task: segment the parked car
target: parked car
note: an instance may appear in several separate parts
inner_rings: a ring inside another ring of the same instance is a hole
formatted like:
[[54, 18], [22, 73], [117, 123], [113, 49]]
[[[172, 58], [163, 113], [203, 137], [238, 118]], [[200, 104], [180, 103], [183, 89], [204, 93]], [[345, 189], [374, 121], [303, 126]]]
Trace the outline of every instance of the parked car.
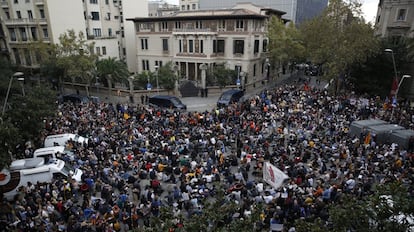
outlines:
[[187, 108], [187, 106], [186, 105], [182, 103], [180, 99], [174, 96], [162, 95], [157, 95], [149, 98], [149, 104], [155, 106], [163, 108], [177, 109], [182, 110], [186, 110]]
[[220, 107], [228, 106], [228, 105], [232, 103], [237, 102], [244, 96], [244, 91], [237, 89], [231, 89], [222, 93], [217, 102], [217, 106]]
[[305, 75], [310, 76], [318, 76], [322, 75], [321, 69], [319, 65], [310, 65], [305, 68]]

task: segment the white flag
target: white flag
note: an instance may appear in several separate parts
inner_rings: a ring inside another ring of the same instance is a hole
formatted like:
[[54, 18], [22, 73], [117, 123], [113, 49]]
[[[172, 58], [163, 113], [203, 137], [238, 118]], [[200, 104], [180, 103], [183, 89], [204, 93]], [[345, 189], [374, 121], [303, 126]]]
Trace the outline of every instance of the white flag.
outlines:
[[276, 167], [268, 162], [265, 162], [263, 168], [263, 177], [264, 181], [273, 187], [273, 188], [278, 189], [283, 183], [286, 179], [290, 179], [289, 178], [286, 174]]

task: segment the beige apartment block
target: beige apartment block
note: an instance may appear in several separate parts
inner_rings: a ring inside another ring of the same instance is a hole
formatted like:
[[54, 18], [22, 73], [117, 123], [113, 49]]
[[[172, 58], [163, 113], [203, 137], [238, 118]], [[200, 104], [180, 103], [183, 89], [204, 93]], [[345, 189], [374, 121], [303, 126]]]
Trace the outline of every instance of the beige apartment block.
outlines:
[[59, 36], [69, 30], [73, 30], [76, 32], [83, 32], [89, 42], [94, 43], [94, 52], [101, 58], [115, 57], [126, 62], [129, 66], [130, 71], [134, 72], [136, 61], [134, 28], [133, 23], [124, 21], [125, 17], [133, 17], [146, 16], [148, 11], [148, 4], [147, 0], [142, 0], [138, 1], [132, 0], [0, 0], [0, 8], [1, 26], [4, 32], [4, 39], [6, 47], [9, 52], [12, 63], [22, 67], [34, 69], [38, 68], [40, 58], [29, 49], [29, 44], [34, 41], [41, 41], [55, 44], [59, 43]]
[[380, 0], [379, 2], [375, 26], [376, 29], [375, 34], [382, 37], [398, 37], [403, 36], [410, 37], [414, 37], [414, 0]]
[[201, 72], [200, 65], [205, 64], [210, 71], [217, 65], [225, 65], [225, 67], [246, 73], [246, 78], [244, 83], [248, 84], [264, 78], [266, 74], [266, 60], [268, 56], [268, 39], [266, 35], [269, 16], [274, 15], [280, 18], [285, 13], [277, 10], [244, 4], [242, 8], [237, 6], [232, 9], [191, 11], [180, 11], [172, 15], [163, 17], [136, 18], [128, 19], [135, 23], [137, 47], [137, 67], [139, 73], [145, 71], [154, 71], [158, 67], [170, 62], [177, 68], [179, 76], [184, 79], [200, 81]]
[[192, 11], [199, 10], [199, 0], [179, 0], [179, 9], [182, 11]]
[[150, 1], [148, 4], [148, 16], [151, 17], [156, 17], [170, 15], [175, 13], [175, 12], [179, 11], [179, 7], [176, 5], [170, 4], [162, 0], [157, 0], [159, 1]]

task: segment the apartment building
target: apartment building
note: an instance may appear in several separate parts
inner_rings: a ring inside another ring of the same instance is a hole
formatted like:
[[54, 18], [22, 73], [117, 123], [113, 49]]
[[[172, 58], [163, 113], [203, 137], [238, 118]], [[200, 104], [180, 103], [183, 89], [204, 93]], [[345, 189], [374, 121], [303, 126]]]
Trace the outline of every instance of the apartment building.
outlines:
[[40, 40], [46, 43], [59, 43], [59, 36], [69, 30], [73, 30], [76, 32], [83, 32], [88, 40], [95, 43], [94, 51], [102, 58], [113, 57], [126, 61], [132, 73], [136, 65], [134, 27], [132, 23], [123, 21], [125, 17], [130, 17], [143, 16], [147, 15], [148, 7], [147, 0], [140, 0], [140, 4], [133, 0], [73, 0], [67, 1], [45, 0], [0, 0], [0, 17], [2, 18], [1, 25], [3, 29], [7, 48], [10, 53], [10, 60], [17, 65], [28, 68], [39, 68], [39, 57], [32, 53], [29, 48], [31, 42]]
[[[1, 26], [0, 28], [0, 58], [6, 58], [4, 59], [8, 60], [10, 59], [9, 54], [8, 48], [7, 47], [7, 43], [3, 28]], [[0, 20], [1, 22], [1, 18]]]
[[148, 4], [148, 15], [149, 17], [153, 17], [164, 16], [173, 14], [177, 11], [179, 11], [179, 7], [177, 5], [169, 4], [166, 2], [162, 0], [160, 1], [150, 1]]
[[[251, 0], [247, 1], [233, 0], [198, 0], [200, 10], [209, 10], [216, 9], [231, 8], [235, 6], [241, 2], [249, 2], [253, 4], [274, 9], [277, 9], [286, 13], [283, 17], [293, 22], [297, 25], [318, 15], [327, 7], [328, 0]], [[196, 1], [194, 0], [180, 0], [180, 4], [186, 1]]]
[[268, 19], [272, 14], [280, 18], [286, 13], [273, 9], [263, 8], [250, 4], [239, 4], [235, 8], [216, 10], [181, 11], [169, 16], [160, 17], [138, 18], [126, 19], [135, 22], [136, 33], [138, 65], [138, 72], [149, 71], [155, 71], [155, 68], [171, 62], [177, 67], [180, 76], [185, 79], [199, 81], [201, 73], [200, 65], [205, 64], [211, 70], [216, 65], [224, 65], [228, 68], [247, 73], [245, 83], [248, 84], [263, 78], [266, 72], [266, 60], [268, 53], [268, 40], [266, 36]]
[[[410, 38], [414, 38], [414, 0], [379, 0], [376, 18], [375, 26], [375, 30], [374, 35], [382, 37], [393, 37], [397, 38], [401, 37]], [[414, 83], [413, 78], [409, 78], [402, 82], [402, 87], [404, 87], [399, 95], [405, 94], [405, 98], [414, 99]], [[414, 76], [414, 62], [410, 62], [401, 66], [399, 66], [397, 70], [403, 72], [399, 75], [409, 75]], [[408, 88], [404, 86], [409, 86]], [[399, 54], [396, 54], [397, 57]]]
[[179, 9], [182, 11], [190, 11], [199, 10], [199, 4], [200, 0], [179, 0]]
[[402, 36], [407, 37], [414, 37], [414, 1], [410, 0], [380, 0], [379, 3], [377, 12], [376, 21], [375, 34], [382, 37], [398, 37]]

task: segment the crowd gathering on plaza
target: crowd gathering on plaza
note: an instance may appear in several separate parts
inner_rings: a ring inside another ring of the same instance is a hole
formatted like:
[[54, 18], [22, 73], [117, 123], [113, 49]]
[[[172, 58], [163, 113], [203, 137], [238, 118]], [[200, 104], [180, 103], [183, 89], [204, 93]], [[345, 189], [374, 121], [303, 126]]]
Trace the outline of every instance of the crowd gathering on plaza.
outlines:
[[[374, 135], [368, 141], [364, 135], [352, 136], [348, 133], [351, 121], [370, 118], [389, 120], [391, 112], [378, 97], [365, 100], [353, 94], [332, 96], [322, 88], [305, 87], [302, 83], [279, 86], [266, 90], [239, 103], [232, 104], [227, 107], [204, 112], [187, 112], [154, 108], [144, 104], [126, 104], [94, 103], [73, 105], [68, 103], [61, 104], [56, 117], [45, 120], [45, 128], [41, 138], [51, 134], [74, 133], [90, 138], [88, 144], [67, 143], [67, 147], [73, 150], [76, 156], [74, 160], [67, 159], [73, 166], [83, 170], [82, 182], [61, 179], [49, 184], [35, 183], [21, 190], [14, 202], [3, 202], [2, 219], [19, 231], [125, 231], [146, 226], [150, 217], [159, 217], [161, 208], [168, 207], [177, 219], [176, 227], [186, 227], [185, 219], [197, 213], [203, 213], [203, 204], [206, 199], [213, 198], [220, 187], [226, 192], [226, 199], [241, 205], [236, 218], [249, 217], [253, 205], [263, 204], [262, 221], [268, 232], [271, 223], [283, 224], [285, 229], [293, 231], [293, 224], [296, 219], [319, 218], [326, 221], [329, 216], [326, 206], [333, 204], [345, 194], [351, 194], [357, 197], [370, 194], [378, 184], [399, 181], [410, 186], [410, 194], [414, 197], [413, 178], [414, 157], [411, 148], [404, 150], [396, 144], [376, 144]], [[270, 162], [289, 176], [289, 180], [279, 189], [274, 189], [263, 181], [261, 169], [264, 161]], [[402, 104], [394, 113], [399, 125], [413, 129], [412, 112], [408, 104]], [[184, 220], [178, 220], [180, 214]], [[33, 152], [29, 147], [27, 153]]]

